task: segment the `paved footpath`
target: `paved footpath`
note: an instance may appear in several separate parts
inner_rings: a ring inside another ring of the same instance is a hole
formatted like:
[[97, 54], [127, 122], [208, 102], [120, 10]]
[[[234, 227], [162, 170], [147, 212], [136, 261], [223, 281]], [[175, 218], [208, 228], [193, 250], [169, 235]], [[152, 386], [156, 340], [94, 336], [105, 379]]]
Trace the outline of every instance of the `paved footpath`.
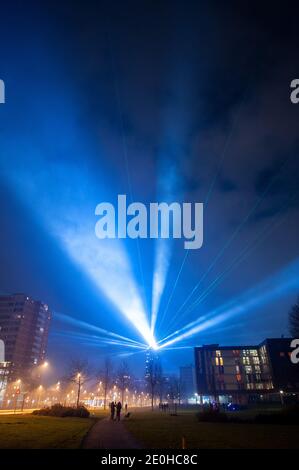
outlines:
[[122, 421], [118, 422], [106, 418], [96, 422], [96, 423], [89, 431], [82, 444], [82, 448], [89, 449], [138, 449], [142, 448], [141, 446], [129, 432], [125, 427]]

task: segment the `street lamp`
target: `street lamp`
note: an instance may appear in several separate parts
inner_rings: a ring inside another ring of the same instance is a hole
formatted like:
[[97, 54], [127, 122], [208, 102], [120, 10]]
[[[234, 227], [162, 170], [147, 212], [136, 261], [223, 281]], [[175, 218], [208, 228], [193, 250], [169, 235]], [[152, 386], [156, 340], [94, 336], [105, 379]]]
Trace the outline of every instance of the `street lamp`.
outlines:
[[281, 404], [283, 407], [284, 403], [284, 391], [282, 390], [281, 389], [279, 393], [280, 395]]

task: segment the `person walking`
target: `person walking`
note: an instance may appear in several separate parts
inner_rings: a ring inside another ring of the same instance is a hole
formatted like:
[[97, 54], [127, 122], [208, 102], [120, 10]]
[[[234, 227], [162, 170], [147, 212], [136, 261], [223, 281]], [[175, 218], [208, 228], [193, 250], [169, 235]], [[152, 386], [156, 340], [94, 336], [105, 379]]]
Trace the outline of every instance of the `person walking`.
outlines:
[[113, 420], [115, 419], [115, 403], [113, 400], [110, 405], [111, 416], [110, 419]]
[[117, 421], [120, 421], [120, 418], [122, 406], [121, 402], [119, 401], [116, 406], [116, 411]]

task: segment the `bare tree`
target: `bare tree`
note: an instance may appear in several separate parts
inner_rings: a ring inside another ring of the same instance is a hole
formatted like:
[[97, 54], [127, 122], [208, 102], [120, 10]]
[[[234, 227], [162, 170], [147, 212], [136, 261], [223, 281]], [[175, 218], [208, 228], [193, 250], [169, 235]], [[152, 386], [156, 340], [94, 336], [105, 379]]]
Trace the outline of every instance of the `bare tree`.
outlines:
[[106, 409], [107, 403], [107, 397], [109, 388], [112, 383], [113, 379], [113, 364], [110, 358], [108, 356], [104, 361], [103, 366], [99, 373], [100, 380], [102, 381], [104, 394], [104, 409]]
[[169, 391], [170, 399], [172, 403], [173, 404], [175, 400], [178, 400], [179, 402], [180, 396], [180, 382], [177, 376], [173, 375], [170, 379], [169, 387]]
[[148, 362], [146, 377], [146, 380], [148, 385], [149, 391], [151, 398], [151, 408], [153, 412], [154, 406], [154, 400], [156, 392], [156, 389], [158, 384], [161, 379], [161, 375], [162, 369], [160, 364], [157, 359], [153, 356], [152, 356]]
[[289, 312], [289, 326], [290, 332], [292, 337], [297, 338], [299, 338], [299, 298], [298, 296], [296, 303], [294, 304]]
[[66, 380], [73, 383], [77, 385], [77, 396], [76, 405], [78, 409], [80, 402], [81, 391], [83, 386], [90, 378], [90, 368], [87, 360], [77, 359], [73, 359], [70, 363], [68, 369]]
[[128, 365], [126, 361], [123, 361], [120, 365], [120, 366], [117, 373], [117, 380], [119, 387], [121, 391], [121, 402], [123, 405], [124, 401], [124, 394], [127, 387], [129, 386], [131, 377], [130, 376], [129, 366]]

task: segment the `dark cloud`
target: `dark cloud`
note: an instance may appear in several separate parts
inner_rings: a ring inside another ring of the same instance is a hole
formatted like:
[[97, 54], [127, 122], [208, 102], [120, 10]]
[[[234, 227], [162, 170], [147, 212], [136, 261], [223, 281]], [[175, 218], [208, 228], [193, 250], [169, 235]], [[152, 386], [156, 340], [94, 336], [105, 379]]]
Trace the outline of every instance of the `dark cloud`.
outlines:
[[218, 183], [218, 187], [221, 192], [227, 193], [237, 190], [238, 187], [236, 183], [233, 181], [229, 179], [220, 179]]

